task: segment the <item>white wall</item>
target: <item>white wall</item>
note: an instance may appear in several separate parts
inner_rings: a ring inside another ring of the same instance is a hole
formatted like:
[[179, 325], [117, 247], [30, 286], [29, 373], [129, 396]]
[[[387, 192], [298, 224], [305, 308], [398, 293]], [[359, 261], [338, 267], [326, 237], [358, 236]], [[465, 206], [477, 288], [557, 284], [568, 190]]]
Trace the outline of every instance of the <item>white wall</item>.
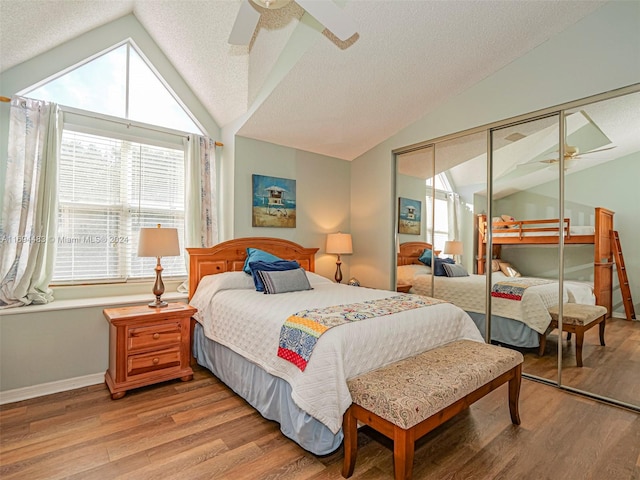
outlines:
[[604, 92], [640, 82], [640, 30], [638, 26], [640, 2], [611, 2], [506, 67], [446, 103], [437, 106], [421, 119], [359, 157], [352, 162], [352, 232], [356, 239], [368, 239], [374, 232], [378, 241], [366, 243], [366, 247], [355, 252], [352, 262], [352, 275], [370, 278], [372, 286], [387, 288], [392, 285], [395, 266], [393, 255], [393, 239], [395, 200], [392, 182], [393, 163], [392, 150], [398, 148]]
[[[293, 241], [307, 247], [316, 247], [320, 249], [316, 257], [316, 272], [333, 280], [336, 268], [336, 255], [325, 255], [326, 234], [339, 232], [350, 233], [350, 163], [343, 160], [241, 137], [236, 137], [235, 144], [234, 207], [234, 237], [265, 236], [282, 238]], [[276, 228], [252, 227], [252, 174], [271, 176], [296, 180], [297, 197], [296, 202], [296, 228]], [[342, 255], [342, 272], [345, 280], [349, 279], [350, 255]], [[354, 252], [359, 248], [358, 242], [354, 242]]]

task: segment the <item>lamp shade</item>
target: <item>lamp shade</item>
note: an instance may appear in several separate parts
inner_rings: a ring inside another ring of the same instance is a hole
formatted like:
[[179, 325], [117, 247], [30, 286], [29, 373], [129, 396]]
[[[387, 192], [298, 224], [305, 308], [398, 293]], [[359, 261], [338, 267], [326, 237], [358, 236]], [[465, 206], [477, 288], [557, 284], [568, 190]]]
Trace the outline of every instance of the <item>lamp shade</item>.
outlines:
[[445, 243], [443, 253], [445, 254], [458, 255], [462, 255], [463, 253], [463, 244], [461, 241], [457, 241], [453, 240], [454, 241], [445, 241]]
[[156, 257], [179, 256], [180, 252], [177, 228], [161, 228], [159, 224], [157, 228], [141, 228], [139, 233], [138, 254], [139, 257]]
[[350, 234], [340, 233], [327, 234], [326, 253], [331, 254], [349, 254], [353, 253], [352, 246], [352, 238]]

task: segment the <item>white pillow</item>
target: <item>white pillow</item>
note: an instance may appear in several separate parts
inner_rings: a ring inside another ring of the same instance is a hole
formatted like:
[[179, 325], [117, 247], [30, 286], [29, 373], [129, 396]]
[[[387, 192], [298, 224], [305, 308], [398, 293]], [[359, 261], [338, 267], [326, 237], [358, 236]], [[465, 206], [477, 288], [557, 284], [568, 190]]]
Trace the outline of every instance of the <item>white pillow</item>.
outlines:
[[431, 268], [424, 265], [413, 264], [409, 265], [403, 265], [397, 267], [397, 281], [400, 283], [411, 283], [413, 279], [417, 276], [424, 275], [431, 275]]
[[320, 284], [333, 283], [330, 279], [327, 278], [317, 274], [313, 272], [305, 271], [308, 279], [311, 286]]

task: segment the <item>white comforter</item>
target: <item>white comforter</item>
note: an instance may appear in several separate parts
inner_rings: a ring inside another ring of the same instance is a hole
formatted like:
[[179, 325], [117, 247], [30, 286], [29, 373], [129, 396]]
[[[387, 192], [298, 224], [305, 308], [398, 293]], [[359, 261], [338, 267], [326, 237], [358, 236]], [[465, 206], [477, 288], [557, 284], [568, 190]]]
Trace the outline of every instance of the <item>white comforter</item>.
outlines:
[[[544, 333], [549, 325], [551, 318], [548, 312], [548, 308], [558, 304], [558, 286], [557, 281], [549, 284], [533, 286], [526, 289], [521, 301], [492, 297], [492, 314], [520, 321], [539, 333]], [[486, 298], [486, 276], [471, 274], [465, 277], [448, 277], [436, 276], [433, 296], [451, 302], [466, 311], [484, 314]], [[564, 282], [563, 303], [569, 302], [574, 303], [595, 304], [595, 298], [590, 285], [578, 282]], [[416, 269], [411, 269], [411, 278], [399, 274], [398, 281], [412, 284], [411, 292], [424, 295], [430, 295], [432, 278], [430, 273]], [[492, 283], [510, 278], [499, 272], [492, 273]]]
[[313, 290], [273, 295], [266, 295], [255, 291], [251, 277], [240, 271], [204, 277], [190, 303], [198, 309], [195, 319], [202, 324], [207, 337], [224, 345], [260, 366], [269, 373], [287, 381], [292, 386], [292, 399], [299, 407], [323, 423], [335, 434], [341, 428], [342, 416], [351, 403], [346, 381], [354, 376], [446, 343], [461, 339], [483, 341], [481, 334], [469, 316], [462, 310], [451, 304], [446, 303], [343, 325], [330, 329], [321, 336], [304, 372], [291, 363], [277, 356], [280, 329], [289, 315], [305, 309], [352, 303], [392, 296], [395, 292], [336, 284], [320, 276], [308, 273]]

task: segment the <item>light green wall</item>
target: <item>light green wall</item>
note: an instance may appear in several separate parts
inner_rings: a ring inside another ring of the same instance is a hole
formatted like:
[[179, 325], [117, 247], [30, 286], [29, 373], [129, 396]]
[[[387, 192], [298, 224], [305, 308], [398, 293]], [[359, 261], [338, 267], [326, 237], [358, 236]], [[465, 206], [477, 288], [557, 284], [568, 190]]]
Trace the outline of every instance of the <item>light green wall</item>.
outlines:
[[[350, 187], [350, 163], [342, 160], [237, 136], [235, 141], [234, 210], [234, 237], [263, 236], [284, 238], [308, 247], [316, 247], [320, 249], [316, 257], [316, 272], [333, 280], [336, 268], [336, 256], [325, 254], [326, 234], [340, 231], [350, 233], [349, 205], [351, 196]], [[296, 204], [297, 228], [264, 228], [252, 227], [251, 207], [252, 203], [252, 174], [295, 179], [297, 193]], [[342, 255], [342, 271], [345, 281], [349, 278], [350, 255]], [[354, 252], [360, 248], [359, 242], [354, 240]]]
[[[352, 263], [352, 274], [358, 277], [369, 276], [372, 287], [390, 288], [394, 280], [393, 237], [395, 204], [393, 182], [388, 179], [393, 173], [392, 150], [489, 123], [509, 118], [640, 82], [640, 30], [637, 25], [640, 15], [640, 2], [609, 2], [592, 14], [451, 100], [437, 106], [421, 119], [352, 161], [351, 189], [352, 193], [351, 220], [353, 237], [367, 239], [374, 231], [379, 241], [368, 243], [353, 256]], [[630, 181], [629, 176], [616, 179], [621, 182]], [[625, 190], [625, 183], [620, 183], [620, 188]]]

